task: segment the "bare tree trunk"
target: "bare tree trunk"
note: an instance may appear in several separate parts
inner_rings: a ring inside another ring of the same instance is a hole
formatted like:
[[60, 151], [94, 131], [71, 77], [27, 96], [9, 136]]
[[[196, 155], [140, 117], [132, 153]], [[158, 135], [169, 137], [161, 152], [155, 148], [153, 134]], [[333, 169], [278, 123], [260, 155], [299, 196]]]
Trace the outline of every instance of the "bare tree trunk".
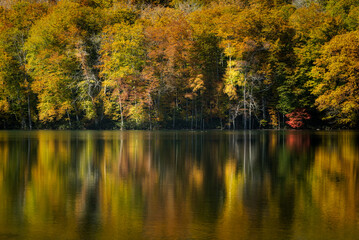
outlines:
[[122, 131], [123, 130], [124, 122], [123, 113], [122, 102], [120, 94], [119, 97], [119, 102], [120, 108], [121, 122], [120, 130]]
[[149, 121], [150, 127], [149, 125], [149, 130], [152, 130], [152, 122], [151, 115], [149, 112]]
[[25, 130], [26, 128], [26, 122], [24, 118], [21, 118], [21, 129]]
[[197, 103], [195, 99], [195, 129], [197, 129], [197, 120], [198, 122], [197, 117]]
[[252, 128], [252, 115], [251, 110], [252, 112], [252, 107], [250, 103], [249, 108], [249, 130], [253, 129]]
[[202, 101], [201, 106], [200, 121], [200, 129], [201, 129], [204, 123], [203, 120], [204, 122], [203, 117], [203, 103]]
[[78, 125], [80, 121], [80, 119], [79, 121], [78, 110], [75, 103], [73, 106], [74, 106], [76, 121]]
[[246, 131], [247, 127], [247, 117], [246, 113], [247, 115], [246, 110], [246, 78], [245, 80], [243, 90], [243, 110], [244, 108], [243, 112], [244, 110], [243, 115], [243, 120], [244, 128]]
[[284, 129], [285, 123], [285, 116], [283, 112], [282, 114], [282, 121], [283, 121], [282, 126]]
[[249, 103], [249, 130], [253, 129], [252, 128], [252, 84], [250, 87]]
[[173, 110], [173, 129], [175, 129], [175, 125], [176, 115], [177, 101], [177, 94], [176, 92], [175, 106]]
[[66, 112], [69, 120], [69, 126], [71, 130], [71, 125], [72, 127], [70, 116], [68, 111], [66, 108]]
[[28, 111], [29, 125], [29, 129], [32, 130], [32, 126], [31, 115], [30, 100], [29, 93], [27, 95]]
[[281, 114], [277, 113], [278, 120], [278, 124], [277, 129], [280, 129], [281, 127], [281, 120], [280, 115]]
[[211, 102], [209, 102], [210, 112], [209, 126], [210, 124], [211, 126], [213, 121], [212, 116], [212, 107]]
[[157, 100], [157, 107], [156, 116], [159, 121], [160, 114], [159, 116], [160, 111], [160, 107], [161, 105], [160, 106], [161, 97], [161, 93], [159, 90]]
[[173, 110], [173, 125], [172, 123], [173, 127], [172, 125], [173, 130], [175, 127], [175, 107]]
[[[229, 108], [228, 113], [228, 128], [230, 131], [231, 127], [231, 112]], [[230, 98], [229, 99], [230, 101]]]
[[149, 110], [148, 114], [149, 118], [149, 122], [150, 126], [149, 125], [149, 130], [152, 130], [152, 125], [151, 110], [151, 106], [149, 102]]
[[186, 127], [188, 127], [188, 99], [186, 99]]
[[263, 95], [262, 98], [262, 114], [263, 120], [266, 120], [265, 107], [265, 101]]

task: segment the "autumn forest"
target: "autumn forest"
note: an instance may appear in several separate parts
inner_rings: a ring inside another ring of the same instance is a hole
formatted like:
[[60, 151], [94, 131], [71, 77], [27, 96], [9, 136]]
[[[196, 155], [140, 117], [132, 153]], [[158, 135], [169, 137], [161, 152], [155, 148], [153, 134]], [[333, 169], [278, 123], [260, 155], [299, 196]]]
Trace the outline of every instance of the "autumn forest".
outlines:
[[0, 5], [0, 129], [251, 129], [308, 128], [312, 129], [359, 128], [359, 0], [132, 0], [1, 0]]

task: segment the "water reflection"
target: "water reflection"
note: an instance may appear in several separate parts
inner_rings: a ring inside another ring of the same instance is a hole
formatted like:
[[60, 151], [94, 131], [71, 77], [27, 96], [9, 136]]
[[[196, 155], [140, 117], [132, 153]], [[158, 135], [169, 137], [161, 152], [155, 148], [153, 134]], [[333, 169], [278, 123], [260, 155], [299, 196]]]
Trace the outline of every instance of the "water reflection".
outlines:
[[21, 132], [0, 132], [0, 239], [115, 239], [312, 239], [359, 239], [359, 163], [358, 134], [354, 132], [304, 132], [296, 131], [198, 132], [94, 131], [65, 132], [55, 131]]

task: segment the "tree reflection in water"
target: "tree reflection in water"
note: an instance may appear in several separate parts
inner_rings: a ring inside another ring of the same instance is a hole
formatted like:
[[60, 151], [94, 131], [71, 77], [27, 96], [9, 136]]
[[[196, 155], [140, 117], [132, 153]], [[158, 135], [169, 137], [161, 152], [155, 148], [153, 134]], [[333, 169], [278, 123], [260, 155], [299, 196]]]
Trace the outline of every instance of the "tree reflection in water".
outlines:
[[359, 163], [358, 134], [354, 132], [257, 131], [222, 132], [217, 131], [201, 132], [175, 131], [171, 132], [129, 131], [45, 131], [23, 132], [0, 132], [0, 238], [6, 237], [36, 239], [54, 238], [59, 239], [211, 239], [359, 239], [359, 188]]

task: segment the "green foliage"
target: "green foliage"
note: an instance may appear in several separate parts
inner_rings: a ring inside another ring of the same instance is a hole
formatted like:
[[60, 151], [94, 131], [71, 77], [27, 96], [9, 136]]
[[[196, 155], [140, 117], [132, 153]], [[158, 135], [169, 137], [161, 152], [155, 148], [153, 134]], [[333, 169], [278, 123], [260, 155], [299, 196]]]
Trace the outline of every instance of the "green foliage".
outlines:
[[101, 121], [105, 121], [107, 126], [186, 128], [196, 129], [207, 128], [221, 128], [282, 127], [288, 119], [284, 116], [300, 108], [311, 113], [313, 122], [317, 122], [322, 117], [327, 125], [339, 127], [358, 127], [358, 120], [356, 95], [358, 61], [359, 0], [326, 1], [322, 0], [273, 1], [245, 0], [163, 0], [64, 0], [47, 3], [35, 3], [25, 0], [8, 0], [0, 6], [0, 119], [13, 127], [30, 128], [34, 126], [101, 127]]

